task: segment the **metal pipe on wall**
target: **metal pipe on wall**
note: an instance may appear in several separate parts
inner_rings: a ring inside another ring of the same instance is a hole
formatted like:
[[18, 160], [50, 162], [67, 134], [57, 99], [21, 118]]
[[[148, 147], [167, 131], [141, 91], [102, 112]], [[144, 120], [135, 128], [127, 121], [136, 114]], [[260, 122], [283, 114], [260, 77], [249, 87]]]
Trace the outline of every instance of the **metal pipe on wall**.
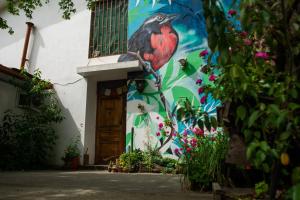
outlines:
[[25, 63], [27, 60], [26, 56], [27, 57], [28, 46], [29, 42], [32, 29], [34, 26], [34, 24], [30, 22], [26, 22], [27, 26], [27, 30], [24, 43], [23, 51], [22, 55], [20, 68], [21, 70], [24, 69]]

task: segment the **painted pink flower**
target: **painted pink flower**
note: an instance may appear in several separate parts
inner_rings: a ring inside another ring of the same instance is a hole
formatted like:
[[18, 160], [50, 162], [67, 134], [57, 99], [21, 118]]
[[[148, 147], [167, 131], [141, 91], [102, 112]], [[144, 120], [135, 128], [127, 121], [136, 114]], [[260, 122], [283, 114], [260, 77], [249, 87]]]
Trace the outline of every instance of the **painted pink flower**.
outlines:
[[242, 31], [240, 34], [241, 37], [245, 37], [249, 34], [245, 31]]
[[237, 11], [232, 9], [228, 11], [228, 14], [232, 16], [236, 15], [237, 13]]
[[256, 58], [268, 59], [269, 57], [268, 53], [266, 52], [257, 52], [255, 55]]
[[247, 38], [243, 40], [243, 41], [246, 46], [250, 46], [252, 44], [252, 40], [251, 40]]
[[212, 73], [209, 77], [209, 81], [215, 81], [217, 77], [213, 74]]
[[163, 127], [163, 123], [159, 123], [159, 126], [158, 124], [160, 131]]
[[157, 131], [156, 136], [160, 136], [160, 132], [158, 132]]
[[198, 85], [202, 84], [202, 80], [200, 79], [199, 78], [196, 82], [196, 84], [200, 84]]
[[201, 51], [199, 55], [202, 57], [206, 56], [207, 54], [208, 56], [208, 50], [205, 50]]
[[200, 100], [201, 105], [202, 104], [206, 103], [207, 96], [203, 96]]
[[199, 95], [200, 94], [204, 92], [204, 87], [200, 87], [198, 90]]
[[179, 154], [179, 149], [177, 147], [174, 152], [176, 153], [174, 154]]

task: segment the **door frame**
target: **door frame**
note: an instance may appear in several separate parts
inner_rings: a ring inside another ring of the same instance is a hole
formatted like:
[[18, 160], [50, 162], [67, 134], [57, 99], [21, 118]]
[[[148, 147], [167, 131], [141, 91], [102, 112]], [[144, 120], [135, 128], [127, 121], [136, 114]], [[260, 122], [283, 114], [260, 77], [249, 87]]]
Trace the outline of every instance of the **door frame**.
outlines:
[[99, 116], [99, 105], [101, 100], [104, 99], [115, 98], [113, 97], [115, 96], [105, 96], [101, 94], [102, 89], [103, 89], [107, 88], [104, 86], [112, 86], [111, 89], [118, 88], [117, 86], [121, 86], [125, 87], [125, 91], [124, 92], [123, 90], [121, 95], [116, 95], [117, 96], [121, 96], [123, 100], [122, 125], [122, 130], [119, 147], [120, 152], [124, 152], [126, 147], [125, 142], [126, 144], [126, 126], [127, 98], [127, 81], [126, 79], [121, 79], [123, 80], [102, 81], [97, 82], [97, 98], [96, 109], [95, 138], [95, 159], [94, 157], [95, 164], [99, 164], [98, 158], [96, 157], [100, 155], [98, 155], [97, 143], [98, 126], [97, 124], [101, 116]]

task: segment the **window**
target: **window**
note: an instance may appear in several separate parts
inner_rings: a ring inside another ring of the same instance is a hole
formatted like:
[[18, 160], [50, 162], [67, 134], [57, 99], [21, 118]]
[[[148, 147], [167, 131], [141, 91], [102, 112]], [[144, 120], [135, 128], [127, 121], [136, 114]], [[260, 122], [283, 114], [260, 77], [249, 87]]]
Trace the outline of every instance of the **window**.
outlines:
[[91, 58], [95, 57], [122, 54], [127, 52], [127, 34], [128, 12], [128, 0], [99, 0], [96, 4], [93, 10], [92, 10], [90, 35], [89, 56]]

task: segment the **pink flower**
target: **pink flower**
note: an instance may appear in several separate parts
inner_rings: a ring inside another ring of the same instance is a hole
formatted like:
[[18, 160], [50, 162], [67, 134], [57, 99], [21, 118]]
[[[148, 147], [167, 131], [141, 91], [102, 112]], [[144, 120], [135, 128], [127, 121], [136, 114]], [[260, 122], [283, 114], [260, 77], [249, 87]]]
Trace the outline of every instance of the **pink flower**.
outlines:
[[178, 135], [175, 133], [173, 133], [172, 136], [175, 137]]
[[245, 37], [249, 34], [245, 31], [242, 31], [240, 34], [241, 37]]
[[199, 55], [202, 57], [206, 56], [207, 54], [208, 56], [208, 50], [205, 50], [201, 51]]
[[188, 143], [188, 140], [186, 138], [182, 141], [186, 144]]
[[213, 74], [211, 74], [209, 78], [209, 81], [215, 81], [216, 80], [216, 76]]
[[202, 84], [202, 80], [200, 79], [199, 78], [196, 82], [196, 84], [200, 84], [198, 85]]
[[246, 39], [243, 40], [243, 41], [246, 46], [250, 46], [252, 44], [252, 40], [246, 38]]
[[256, 58], [268, 59], [269, 57], [268, 53], [266, 52], [257, 52], [255, 55]]
[[184, 130], [183, 136], [186, 137], [187, 137], [188, 133], [187, 130]]
[[189, 147], [186, 149], [187, 154], [188, 153], [190, 153], [192, 149]]
[[194, 128], [193, 131], [195, 134], [195, 135], [200, 136], [204, 136], [204, 131], [202, 129], [198, 128]]
[[180, 148], [180, 151], [184, 150], [182, 149], [184, 148]]
[[160, 132], [158, 132], [157, 131], [156, 136], [160, 136]]
[[216, 131], [215, 128], [212, 127], [211, 130], [212, 132]]
[[201, 105], [202, 104], [206, 103], [207, 96], [203, 96], [200, 100]]
[[159, 120], [159, 116], [157, 116], [156, 119]]
[[159, 123], [159, 126], [158, 124], [160, 131], [163, 127], [163, 123]]
[[174, 152], [176, 153], [174, 154], [179, 154], [179, 149], [177, 147]]
[[199, 95], [200, 94], [204, 92], [204, 87], [200, 87], [198, 90]]
[[197, 145], [197, 140], [198, 139], [194, 138], [190, 141], [192, 147], [196, 147]]
[[236, 15], [237, 13], [237, 11], [236, 10], [232, 10], [232, 9], [228, 11], [228, 14], [232, 16]]

